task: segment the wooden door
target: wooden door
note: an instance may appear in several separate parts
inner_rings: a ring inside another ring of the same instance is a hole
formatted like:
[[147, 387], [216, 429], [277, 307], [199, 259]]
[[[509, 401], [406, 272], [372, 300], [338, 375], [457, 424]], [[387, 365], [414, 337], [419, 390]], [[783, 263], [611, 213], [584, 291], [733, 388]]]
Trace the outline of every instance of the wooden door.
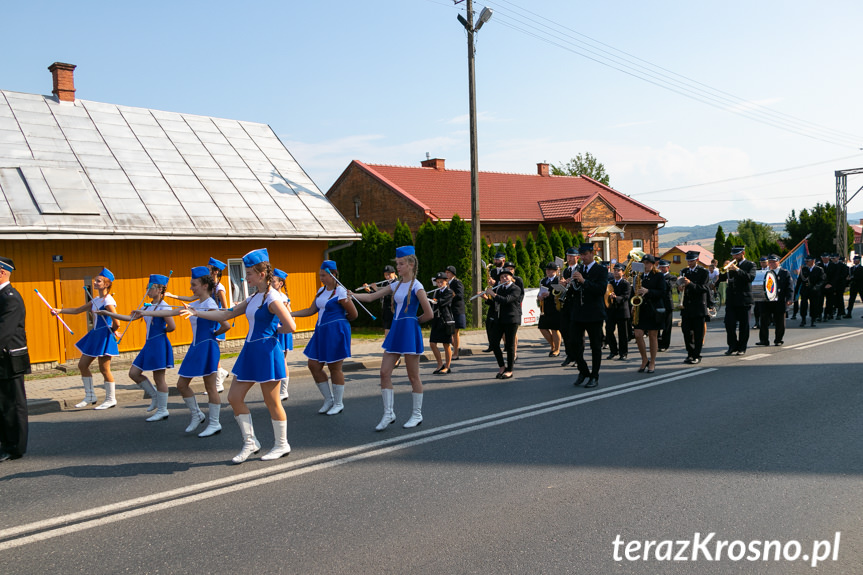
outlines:
[[[88, 299], [88, 293], [92, 298], [92, 279], [101, 272], [102, 267], [83, 267], [79, 268], [60, 268], [61, 300], [63, 308], [74, 308], [83, 305]], [[93, 327], [93, 316], [89, 312], [76, 315], [64, 315], [63, 318], [75, 334], [71, 335], [64, 330], [66, 357], [66, 361], [79, 358], [81, 354], [74, 344]]]

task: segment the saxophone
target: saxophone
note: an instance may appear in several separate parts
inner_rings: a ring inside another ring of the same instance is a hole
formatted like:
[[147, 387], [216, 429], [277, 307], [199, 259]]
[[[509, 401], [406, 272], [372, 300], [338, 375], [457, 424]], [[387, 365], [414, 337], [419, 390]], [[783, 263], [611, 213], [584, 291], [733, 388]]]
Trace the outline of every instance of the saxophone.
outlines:
[[636, 295], [633, 296], [630, 301], [633, 307], [632, 314], [632, 321], [634, 325], [638, 325], [640, 315], [639, 311], [643, 301], [643, 297], [637, 293], [642, 288], [642, 280], [643, 274], [636, 274], [635, 279], [634, 288], [633, 290]]

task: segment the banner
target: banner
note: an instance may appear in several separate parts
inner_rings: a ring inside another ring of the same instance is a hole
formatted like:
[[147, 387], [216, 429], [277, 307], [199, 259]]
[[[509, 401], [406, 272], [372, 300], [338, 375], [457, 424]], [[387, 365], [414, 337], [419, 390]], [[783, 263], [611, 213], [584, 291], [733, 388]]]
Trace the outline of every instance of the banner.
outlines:
[[795, 283], [794, 296], [795, 302], [799, 296], [799, 283], [797, 279], [800, 268], [803, 266], [805, 257], [808, 253], [808, 244], [807, 240], [808, 236], [799, 243], [780, 260], [780, 265], [790, 272], [791, 276]]

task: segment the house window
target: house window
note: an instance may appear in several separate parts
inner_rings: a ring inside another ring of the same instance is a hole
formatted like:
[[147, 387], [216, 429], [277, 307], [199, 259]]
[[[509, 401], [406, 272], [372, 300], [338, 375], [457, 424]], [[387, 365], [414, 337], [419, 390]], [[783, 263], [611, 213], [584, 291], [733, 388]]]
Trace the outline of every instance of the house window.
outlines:
[[673, 263], [677, 264], [681, 263], [681, 256], [679, 255], [674, 255], [673, 258]]
[[250, 295], [245, 279], [245, 268], [242, 259], [228, 259], [229, 283], [229, 288], [228, 299], [231, 307], [242, 302]]
[[643, 240], [639, 239], [634, 239], [632, 240], [633, 244], [633, 249], [636, 249], [643, 250]]
[[360, 218], [359, 209], [362, 204], [361, 199], [360, 201], [359, 197], [355, 197], [354, 196], [353, 201], [355, 208], [355, 218]]

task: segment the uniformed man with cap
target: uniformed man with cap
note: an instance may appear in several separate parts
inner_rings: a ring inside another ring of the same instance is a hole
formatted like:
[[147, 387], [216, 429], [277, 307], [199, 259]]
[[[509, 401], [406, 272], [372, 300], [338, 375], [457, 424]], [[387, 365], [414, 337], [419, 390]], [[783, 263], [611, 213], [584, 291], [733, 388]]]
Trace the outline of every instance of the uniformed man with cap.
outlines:
[[617, 262], [613, 267], [613, 279], [608, 281], [613, 290], [613, 296], [607, 308], [606, 331], [606, 341], [609, 347], [609, 355], [606, 359], [615, 359], [625, 361], [628, 356], [628, 327], [630, 316], [631, 285], [623, 276], [626, 265]]
[[[598, 387], [599, 372], [602, 358], [603, 326], [606, 316], [603, 299], [608, 281], [608, 272], [606, 268], [594, 260], [594, 248], [592, 243], [584, 243], [579, 246], [580, 262], [568, 280], [562, 280], [561, 283], [567, 285], [567, 292], [572, 292], [569, 325], [571, 343], [574, 347], [575, 361], [579, 370], [579, 375], [574, 385], [578, 386], [584, 383], [586, 388]], [[589, 368], [584, 358], [584, 340], [585, 332], [589, 338], [592, 360]], [[562, 321], [566, 323], [565, 316]]]
[[[575, 346], [570, 340], [571, 336], [570, 321], [575, 294], [575, 290], [571, 289], [567, 289], [562, 296], [562, 302], [560, 326], [561, 338], [563, 342], [564, 353], [565, 357], [561, 364], [563, 366], [567, 366], [571, 364], [575, 361]], [[568, 281], [572, 276], [576, 268], [578, 259], [578, 249], [571, 247], [565, 251], [566, 261], [566, 266], [561, 273], [561, 278]]]
[[728, 282], [725, 321], [728, 349], [724, 355], [742, 355], [746, 353], [749, 337], [749, 314], [752, 302], [752, 283], [756, 275], [755, 263], [745, 259], [745, 246], [734, 246], [731, 251], [732, 260], [727, 267]]
[[[493, 350], [491, 342], [493, 331], [496, 333], [496, 329], [492, 330], [488, 322], [496, 322], [498, 315], [495, 302], [493, 298], [484, 298], [484, 304], [488, 306], [486, 321], [486, 329], [488, 345], [484, 352], [490, 352]], [[488, 275], [490, 279], [490, 284], [493, 286], [498, 283], [500, 274], [503, 270], [506, 256], [504, 252], [495, 252], [493, 259], [493, 267], [489, 270]]]
[[825, 277], [823, 267], [816, 265], [814, 256], [807, 254], [804, 259], [804, 264], [799, 272], [800, 292], [800, 314], [801, 322], [800, 327], [805, 327], [807, 312], [810, 316], [810, 323], [811, 327], [815, 327], [816, 319], [820, 317], [821, 312], [822, 298], [821, 291], [825, 281]]
[[762, 311], [762, 318], [759, 335], [759, 340], [755, 345], [770, 346], [769, 329], [771, 322], [775, 327], [774, 345], [780, 346], [784, 343], [783, 339], [786, 327], [786, 312], [793, 302], [794, 287], [792, 277], [788, 271], [780, 266], [778, 254], [769, 254], [768, 259], [769, 268], [777, 275], [777, 296], [775, 300], [763, 302]]
[[844, 317], [850, 319], [852, 316], [852, 311], [856, 300], [859, 294], [863, 302], [863, 266], [861, 266], [861, 255], [855, 255], [853, 259], [853, 265], [849, 271], [849, 301], [846, 313]]
[[831, 269], [830, 256], [829, 252], [823, 252], [820, 257], [820, 261], [816, 263], [824, 271], [824, 281], [820, 291], [820, 307], [821, 313], [816, 319], [817, 323], [830, 319], [828, 312], [832, 312], [832, 305], [833, 287], [831, 282], [832, 278], [832, 274], [835, 270]]
[[[761, 324], [760, 322], [764, 306], [764, 302], [755, 302], [753, 308], [753, 312], [755, 328], [759, 329]], [[769, 270], [768, 259], [768, 255], [764, 255], [759, 258], [760, 270], [758, 271], [765, 271]]]
[[687, 267], [682, 269], [680, 273], [681, 282], [675, 285], [680, 294], [683, 306], [681, 310], [681, 328], [688, 357], [683, 361], [688, 364], [697, 364], [701, 362], [701, 355], [708, 312], [709, 286], [709, 272], [704, 268], [697, 265], [700, 253], [696, 251], [687, 251], [686, 256]]
[[666, 294], [664, 298], [665, 309], [669, 311], [664, 316], [664, 324], [659, 331], [658, 340], [658, 352], [666, 352], [670, 345], [673, 323], [673, 306], [672, 293], [675, 289], [677, 277], [669, 272], [670, 261], [663, 259], [659, 259], [657, 263], [658, 271], [662, 274], [667, 286]]
[[830, 305], [829, 316], [834, 319], [841, 319], [845, 314], [844, 293], [848, 283], [849, 277], [849, 268], [837, 252], [830, 255], [830, 268], [831, 274], [829, 279], [832, 283], [833, 291], [832, 299]]
[[26, 451], [28, 436], [28, 419], [27, 402], [24, 384], [24, 375], [30, 373], [30, 366], [25, 329], [25, 320], [26, 312], [23, 299], [10, 282], [11, 273], [16, 269], [13, 260], [0, 256], [0, 462], [17, 459], [23, 456]]

